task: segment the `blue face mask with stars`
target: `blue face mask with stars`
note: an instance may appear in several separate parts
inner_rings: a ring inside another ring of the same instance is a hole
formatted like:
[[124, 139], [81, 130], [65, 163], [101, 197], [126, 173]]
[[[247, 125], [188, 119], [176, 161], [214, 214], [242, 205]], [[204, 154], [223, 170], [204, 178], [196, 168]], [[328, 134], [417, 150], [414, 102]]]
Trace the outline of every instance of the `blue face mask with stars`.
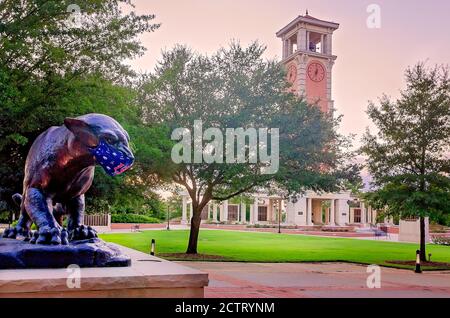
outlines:
[[98, 146], [90, 149], [91, 154], [95, 157], [97, 162], [104, 170], [107, 174], [113, 177], [121, 174], [128, 170], [133, 165], [134, 159], [129, 157], [123, 152], [110, 145], [101, 139]]

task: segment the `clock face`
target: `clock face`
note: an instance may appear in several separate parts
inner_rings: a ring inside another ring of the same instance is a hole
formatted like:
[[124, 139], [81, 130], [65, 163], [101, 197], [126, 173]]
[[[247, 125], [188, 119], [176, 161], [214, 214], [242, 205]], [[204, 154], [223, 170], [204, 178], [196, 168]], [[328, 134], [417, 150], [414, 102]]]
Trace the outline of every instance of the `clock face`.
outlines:
[[293, 83], [294, 83], [297, 77], [297, 69], [295, 65], [293, 64], [289, 66], [287, 74], [287, 78], [288, 82]]
[[325, 75], [325, 70], [321, 63], [316, 62], [312, 62], [308, 67], [308, 75], [311, 80], [316, 82], [320, 82], [324, 79]]

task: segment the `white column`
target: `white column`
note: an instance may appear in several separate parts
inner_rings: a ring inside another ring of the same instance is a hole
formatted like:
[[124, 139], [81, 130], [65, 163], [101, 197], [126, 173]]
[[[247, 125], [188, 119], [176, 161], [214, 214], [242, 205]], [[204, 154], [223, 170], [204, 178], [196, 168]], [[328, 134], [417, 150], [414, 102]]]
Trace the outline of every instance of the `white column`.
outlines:
[[[279, 222], [283, 223], [283, 215], [282, 206], [283, 204], [281, 199], [279, 199], [278, 204], [278, 214], [277, 214], [280, 219]], [[286, 217], [286, 222], [284, 223], [287, 223], [287, 214]]]
[[220, 203], [219, 208], [219, 220], [220, 222], [224, 221], [224, 217], [223, 213], [224, 211], [223, 207], [223, 203], [224, 202]]
[[193, 208], [192, 201], [189, 205], [189, 218], [188, 223], [192, 223], [191, 222], [193, 215]]
[[326, 54], [332, 55], [332, 34], [328, 34], [326, 38], [327, 43], [326, 47], [327, 51]]
[[366, 214], [366, 208], [364, 202], [362, 202], [361, 205], [361, 222], [362, 224], [366, 224], [367, 223]]
[[214, 222], [218, 222], [217, 215], [217, 204], [213, 204], [213, 220]]
[[324, 40], [324, 36], [322, 33], [321, 38], [321, 53], [324, 54], [325, 54], [325, 45]]
[[241, 203], [240, 208], [240, 222], [242, 223], [246, 223], [246, 205], [245, 203]]
[[340, 209], [340, 200], [335, 200], [335, 224], [337, 225], [341, 225], [341, 219], [342, 217]]
[[223, 202], [223, 221], [226, 222], [228, 221], [228, 200], [227, 200]]
[[306, 29], [300, 29], [297, 34], [297, 46], [298, 50], [302, 50], [305, 51], [307, 47], [306, 42]]
[[307, 202], [307, 210], [306, 221], [306, 225], [309, 226], [313, 225], [312, 218], [312, 199], [310, 198], [306, 198]]
[[327, 42], [327, 36], [325, 33], [324, 36], [323, 34], [321, 38], [322, 44], [321, 42], [322, 48], [322, 54], [327, 54], [327, 49], [328, 51], [327, 47], [328, 43]]
[[194, 209], [192, 205], [192, 201], [189, 205], [189, 223], [191, 223], [192, 219], [192, 218], [194, 215]]
[[283, 59], [287, 58], [288, 54], [288, 42], [287, 40], [283, 40]]
[[333, 199], [331, 200], [330, 215], [330, 223], [331, 225], [335, 225], [336, 224], [335, 219], [335, 210], [336, 212], [335, 205], [335, 200]]
[[347, 224], [345, 223], [350, 223], [350, 214], [348, 202], [346, 199], [340, 199], [341, 200], [338, 200], [337, 216], [338, 214], [337, 224], [343, 226]]
[[377, 222], [376, 212], [371, 206], [370, 208], [371, 210], [372, 224], [376, 224]]
[[250, 213], [249, 224], [254, 224], [254, 204], [250, 204]]
[[182, 219], [181, 224], [187, 224], [187, 198], [186, 196], [182, 196]]
[[268, 198], [267, 197], [268, 202], [267, 211], [267, 221], [270, 223], [275, 222], [274, 214], [273, 201], [272, 199]]
[[254, 223], [258, 223], [258, 198], [255, 198], [254, 205], [253, 204], [254, 212], [253, 210]]
[[310, 35], [309, 31], [306, 31], [306, 43], [307, 51], [311, 50], [310, 49]]

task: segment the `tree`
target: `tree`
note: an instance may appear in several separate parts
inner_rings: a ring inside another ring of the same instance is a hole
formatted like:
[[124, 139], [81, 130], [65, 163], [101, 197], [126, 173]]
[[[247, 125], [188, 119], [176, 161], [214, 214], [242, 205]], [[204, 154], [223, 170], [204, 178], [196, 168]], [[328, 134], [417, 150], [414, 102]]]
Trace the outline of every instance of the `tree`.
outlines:
[[[0, 4], [0, 198], [0, 210], [12, 209], [11, 195], [21, 191], [24, 163], [29, 148], [36, 137], [50, 126], [61, 125], [65, 117], [76, 116], [91, 112], [99, 112], [113, 116], [130, 128], [141, 122], [137, 119], [139, 110], [133, 102], [133, 94], [129, 86], [136, 75], [124, 61], [142, 55], [145, 49], [137, 38], [141, 33], [155, 31], [159, 25], [152, 23], [154, 15], [138, 15], [132, 11], [132, 2], [127, 0], [93, 0], [79, 1], [81, 23], [75, 26], [70, 23], [73, 13], [69, 12], [73, 1], [39, 0], [2, 0]], [[150, 138], [140, 138], [146, 128], [141, 125], [142, 130], [133, 128], [134, 136], [146, 141]], [[151, 146], [140, 143], [138, 151], [147, 152]]]
[[425, 222], [425, 217], [445, 214], [450, 211], [450, 159], [449, 155], [450, 147], [450, 84], [448, 68], [436, 66], [428, 69], [422, 62], [406, 70], [406, 76], [407, 88], [401, 92], [401, 96], [397, 101], [392, 101], [386, 96], [381, 98], [379, 107], [372, 103], [368, 106], [368, 114], [375, 124], [378, 130], [376, 135], [366, 132], [362, 152], [368, 156], [367, 165], [374, 178], [375, 191], [367, 196], [372, 205], [381, 209], [387, 209], [385, 213], [405, 217], [420, 217], [420, 255], [422, 260], [426, 261]]
[[[341, 148], [347, 141], [335, 132], [340, 118], [333, 118], [332, 114], [323, 114], [316, 106], [308, 105], [302, 100], [289, 93], [283, 68], [277, 61], [267, 61], [263, 59], [264, 47], [255, 42], [246, 48], [235, 42], [228, 48], [223, 48], [210, 57], [194, 53], [186, 47], [180, 46], [163, 53], [162, 60], [140, 89], [140, 103], [144, 108], [143, 112], [146, 124], [151, 125], [163, 123], [169, 127], [169, 131], [185, 127], [188, 133], [197, 128], [195, 120], [201, 120], [204, 130], [211, 127], [216, 129], [214, 135], [204, 136], [208, 141], [204, 143], [196, 138], [190, 138], [186, 144], [194, 149], [200, 143], [200, 156], [207, 154], [209, 159], [198, 162], [191, 162], [192, 152], [179, 151], [189, 159], [176, 164], [166, 162], [166, 169], [173, 168], [175, 172], [172, 177], [173, 182], [184, 187], [192, 200], [193, 214], [187, 253], [196, 254], [202, 210], [210, 200], [223, 201], [256, 189], [275, 186], [291, 195], [309, 189], [331, 191], [338, 188], [347, 171], [339, 169], [345, 159]], [[238, 139], [235, 134], [227, 135], [227, 128], [242, 128], [241, 132], [269, 128], [267, 135], [269, 142], [264, 149], [269, 156], [279, 154], [279, 167], [267, 174], [270, 163], [257, 153], [255, 146], [265, 138], [261, 135], [256, 139], [246, 136], [237, 147]], [[276, 130], [271, 128], [279, 128], [279, 152], [275, 141]], [[236, 155], [241, 149], [241, 160], [236, 161]], [[228, 141], [232, 140], [232, 145], [224, 146]], [[232, 160], [226, 155], [233, 152]], [[259, 160], [254, 161], [256, 154]]]

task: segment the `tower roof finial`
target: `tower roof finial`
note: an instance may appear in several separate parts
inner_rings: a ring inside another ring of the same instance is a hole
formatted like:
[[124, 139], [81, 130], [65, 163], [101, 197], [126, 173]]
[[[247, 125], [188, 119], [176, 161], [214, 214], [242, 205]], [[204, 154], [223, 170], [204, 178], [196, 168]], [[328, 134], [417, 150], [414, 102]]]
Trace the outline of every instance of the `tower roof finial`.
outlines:
[[309, 12], [307, 8], [306, 11], [306, 15], [309, 15]]

